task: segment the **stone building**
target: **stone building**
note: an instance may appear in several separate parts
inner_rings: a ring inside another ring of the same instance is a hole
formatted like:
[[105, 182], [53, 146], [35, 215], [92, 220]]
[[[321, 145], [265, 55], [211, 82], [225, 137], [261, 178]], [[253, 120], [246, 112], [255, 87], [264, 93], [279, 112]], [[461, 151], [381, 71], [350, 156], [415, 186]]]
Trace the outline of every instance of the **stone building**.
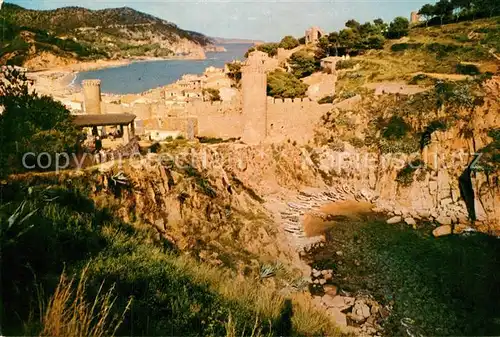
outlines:
[[90, 114], [102, 114], [101, 105], [101, 80], [83, 80], [82, 84], [84, 99], [84, 109], [85, 113]]
[[242, 68], [242, 78], [243, 108], [244, 128], [242, 138], [243, 141], [249, 144], [253, 144], [261, 142], [266, 138], [267, 132], [267, 76], [265, 66], [268, 56], [265, 52], [255, 51], [250, 54], [246, 62]]
[[420, 16], [417, 11], [412, 11], [410, 17], [410, 23], [412, 24], [416, 24], [420, 22]]
[[317, 43], [322, 36], [326, 35], [324, 31], [320, 28], [316, 26], [314, 26], [305, 31], [305, 36], [306, 44], [312, 44]]

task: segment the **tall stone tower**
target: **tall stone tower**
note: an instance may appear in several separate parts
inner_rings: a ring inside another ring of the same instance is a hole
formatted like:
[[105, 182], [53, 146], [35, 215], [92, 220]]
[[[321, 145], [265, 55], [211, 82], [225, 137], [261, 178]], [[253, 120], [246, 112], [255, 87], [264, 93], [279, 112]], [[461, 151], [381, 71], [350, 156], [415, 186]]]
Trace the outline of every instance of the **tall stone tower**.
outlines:
[[242, 68], [242, 82], [243, 104], [243, 112], [244, 128], [242, 137], [242, 141], [248, 144], [255, 145], [264, 141], [267, 135], [267, 77], [265, 65], [268, 56], [265, 52], [255, 51], [250, 53], [246, 62]]
[[410, 22], [411, 24], [415, 24], [419, 23], [420, 19], [420, 14], [419, 16], [418, 12], [414, 11], [412, 12], [411, 13], [410, 18]]
[[85, 113], [90, 114], [101, 114], [101, 80], [83, 80], [82, 83], [84, 98], [84, 109]]

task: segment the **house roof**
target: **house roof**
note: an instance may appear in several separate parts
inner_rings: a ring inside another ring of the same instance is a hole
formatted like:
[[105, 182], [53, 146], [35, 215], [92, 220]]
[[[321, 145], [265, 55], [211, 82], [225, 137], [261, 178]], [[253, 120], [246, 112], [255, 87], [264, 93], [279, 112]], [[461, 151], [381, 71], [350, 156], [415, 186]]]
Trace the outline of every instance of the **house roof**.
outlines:
[[136, 116], [132, 114], [85, 114], [81, 115], [75, 115], [73, 122], [76, 126], [83, 127], [97, 126], [116, 125], [127, 125], [131, 123], [135, 120]]

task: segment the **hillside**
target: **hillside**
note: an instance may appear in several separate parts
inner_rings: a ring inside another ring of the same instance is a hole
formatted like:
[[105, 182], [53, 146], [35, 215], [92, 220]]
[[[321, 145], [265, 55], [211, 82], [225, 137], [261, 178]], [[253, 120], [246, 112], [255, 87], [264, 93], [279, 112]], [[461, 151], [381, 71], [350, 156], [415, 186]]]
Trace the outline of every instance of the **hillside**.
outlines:
[[[100, 58], [107, 57], [115, 59], [141, 57], [169, 57], [176, 56], [181, 57], [204, 58], [204, 47], [211, 46], [211, 40], [207, 37], [200, 33], [184, 30], [171, 23], [153, 16], [126, 7], [100, 10], [90, 10], [78, 7], [68, 7], [52, 10], [45, 10], [41, 11], [26, 9], [16, 5], [5, 4], [1, 14], [5, 21], [2, 25], [6, 26], [7, 35], [4, 39], [0, 56], [2, 62], [21, 65], [31, 58], [54, 57], [65, 59]], [[47, 52], [43, 57], [40, 52]]]

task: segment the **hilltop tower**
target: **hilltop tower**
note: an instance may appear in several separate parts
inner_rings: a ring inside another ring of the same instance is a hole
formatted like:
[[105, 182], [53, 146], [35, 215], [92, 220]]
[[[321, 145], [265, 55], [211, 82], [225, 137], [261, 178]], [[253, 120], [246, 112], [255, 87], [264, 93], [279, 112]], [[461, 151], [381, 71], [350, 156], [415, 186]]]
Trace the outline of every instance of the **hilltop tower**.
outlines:
[[247, 60], [242, 68], [242, 82], [243, 104], [243, 113], [244, 127], [242, 139], [246, 144], [258, 144], [265, 140], [267, 133], [267, 76], [265, 67], [265, 63], [268, 56], [265, 52], [255, 51], [250, 53]]
[[306, 44], [313, 44], [318, 42], [321, 37], [326, 35], [324, 31], [320, 28], [316, 26], [314, 26], [305, 31], [305, 36]]
[[84, 97], [84, 109], [85, 113], [90, 114], [101, 114], [101, 80], [82, 80], [82, 85]]
[[416, 11], [412, 11], [410, 17], [410, 22], [411, 24], [415, 24], [419, 23], [420, 19], [420, 15]]

